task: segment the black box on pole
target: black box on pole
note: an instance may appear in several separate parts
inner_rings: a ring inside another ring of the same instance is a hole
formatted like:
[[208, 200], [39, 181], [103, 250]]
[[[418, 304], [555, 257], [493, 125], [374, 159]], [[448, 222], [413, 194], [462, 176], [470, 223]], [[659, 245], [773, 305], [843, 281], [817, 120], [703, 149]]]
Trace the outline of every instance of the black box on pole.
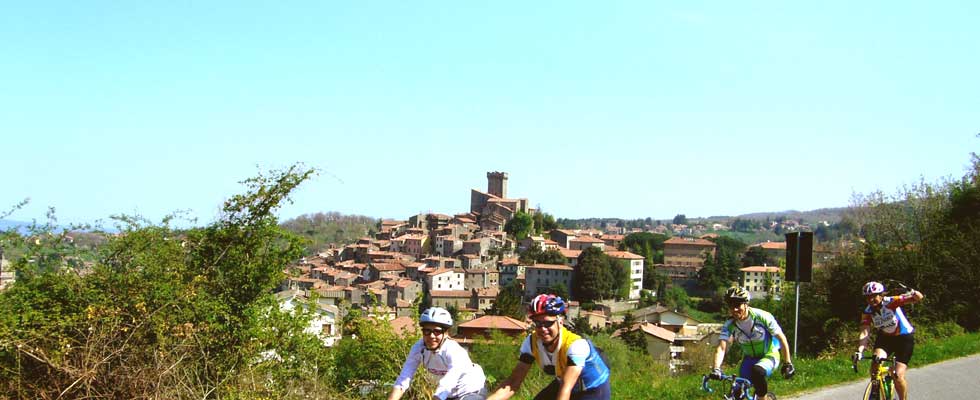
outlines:
[[[813, 232], [792, 232], [786, 234], [786, 281], [812, 282], [812, 264]], [[799, 265], [799, 277], [796, 273], [796, 267], [798, 261]]]

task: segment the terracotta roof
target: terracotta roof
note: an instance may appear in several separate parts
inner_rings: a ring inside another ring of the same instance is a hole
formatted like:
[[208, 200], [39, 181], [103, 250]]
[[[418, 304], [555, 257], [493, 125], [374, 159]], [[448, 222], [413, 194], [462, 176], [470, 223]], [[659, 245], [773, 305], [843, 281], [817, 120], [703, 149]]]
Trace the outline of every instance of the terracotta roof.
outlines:
[[616, 234], [605, 234], [600, 237], [601, 239], [606, 240], [624, 240], [625, 236], [624, 235]]
[[441, 267], [426, 273], [431, 276], [442, 274], [448, 272], [455, 272], [454, 270], [449, 268]]
[[527, 267], [529, 269], [533, 268], [536, 269], [561, 270], [566, 270], [570, 271], [575, 270], [571, 267], [566, 265], [560, 264], [562, 265], [556, 264], [535, 264]]
[[424, 241], [427, 237], [427, 236], [419, 234], [418, 235], [414, 234], [405, 234], [407, 235], [400, 236], [394, 239], [397, 240], [411, 240]]
[[582, 250], [574, 250], [563, 248], [559, 248], [559, 251], [564, 257], [569, 258], [578, 258], [581, 254]]
[[400, 264], [394, 263], [375, 263], [371, 265], [375, 269], [379, 271], [402, 271], [406, 268]]
[[498, 329], [503, 330], [522, 331], [527, 330], [528, 324], [513, 318], [506, 316], [485, 315], [469, 321], [459, 324], [460, 328]]
[[765, 272], [774, 273], [779, 272], [780, 269], [778, 267], [766, 266], [751, 266], [749, 267], [741, 268], [740, 271], [745, 272]]
[[396, 308], [408, 308], [413, 306], [413, 303], [409, 301], [401, 299], [397, 299], [395, 300], [396, 306]]
[[562, 233], [568, 236], [576, 236], [577, 234], [576, 232], [572, 230], [560, 229], [556, 229], [555, 231]]
[[760, 247], [767, 250], [786, 250], [786, 242], [764, 242], [751, 246], [754, 247]]
[[501, 265], [519, 265], [519, 258], [514, 257], [516, 258], [505, 258], [501, 260]]
[[604, 243], [603, 240], [590, 236], [579, 236], [571, 239], [570, 238], [570, 242], [591, 243]]
[[644, 257], [627, 251], [609, 251], [605, 253], [610, 256], [615, 258], [626, 259], [644, 259]]
[[467, 290], [431, 290], [429, 293], [431, 298], [440, 297], [467, 298], [471, 297], [471, 291]]
[[684, 238], [675, 236], [670, 238], [664, 242], [665, 244], [678, 245], [684, 245], [703, 246], [716, 247], [715, 243], [707, 240], [694, 238]]
[[456, 260], [450, 257], [436, 256], [430, 256], [423, 259], [424, 260], [445, 261], [449, 261]]
[[668, 342], [673, 342], [676, 336], [676, 333], [648, 322], [645, 322], [636, 324], [629, 328], [624, 328], [616, 331], [611, 337], [618, 337], [627, 330], [631, 332], [640, 329], [645, 333]]
[[548, 239], [544, 241], [545, 245], [558, 245], [558, 242], [555, 241], [550, 239]]
[[389, 323], [396, 334], [404, 337], [410, 334], [412, 334], [416, 331], [415, 322], [411, 317], [403, 316], [404, 317], [399, 317], [392, 320]]

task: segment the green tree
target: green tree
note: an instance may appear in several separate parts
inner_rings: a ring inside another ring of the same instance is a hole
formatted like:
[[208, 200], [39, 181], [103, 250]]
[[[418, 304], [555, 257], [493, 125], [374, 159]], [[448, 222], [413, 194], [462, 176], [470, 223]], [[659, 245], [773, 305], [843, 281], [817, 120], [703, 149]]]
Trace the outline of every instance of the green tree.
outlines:
[[553, 249], [543, 250], [535, 243], [532, 247], [519, 254], [519, 260], [522, 264], [529, 265], [537, 263], [548, 264], [563, 265], [567, 263], [567, 259], [563, 256], [559, 250]]
[[776, 265], [776, 261], [769, 256], [761, 246], [755, 246], [748, 248], [748, 249], [741, 261], [742, 267], [769, 265]]
[[[274, 214], [292, 191], [315, 172], [298, 166], [245, 180], [246, 192], [227, 199], [216, 222], [200, 228], [177, 230], [170, 227], [171, 216], [158, 225], [130, 215], [116, 217], [121, 233], [109, 236], [83, 275], [58, 268], [38, 268], [36, 260], [52, 251], [63, 255], [57, 265], [77, 269], [70, 251], [65, 255], [60, 243], [41, 241], [13, 263], [23, 274], [16, 284], [0, 293], [0, 354], [0, 390], [21, 397], [96, 397], [119, 398], [148, 397], [173, 398], [233, 397], [243, 392], [281, 398], [298, 389], [297, 378], [318, 380], [330, 372], [329, 355], [316, 337], [303, 332], [311, 316], [304, 306], [296, 312], [281, 311], [273, 291], [283, 280], [283, 269], [303, 254], [302, 239], [280, 228]], [[36, 232], [39, 237], [55, 237], [48, 232]]]
[[569, 299], [569, 290], [562, 282], [557, 282], [548, 289], [550, 293], [554, 294], [565, 299]]
[[507, 221], [504, 227], [504, 231], [518, 240], [521, 240], [527, 237], [533, 232], [534, 226], [533, 218], [528, 214], [519, 210], [509, 221]]
[[691, 303], [690, 298], [684, 289], [676, 286], [672, 286], [666, 290], [663, 296], [661, 296], [662, 301], [666, 307], [684, 312], [690, 307]]
[[592, 302], [613, 297], [615, 284], [613, 272], [608, 257], [599, 249], [592, 246], [581, 252], [578, 263], [578, 267], [574, 275], [574, 285], [576, 289], [576, 296], [578, 300]]
[[502, 288], [496, 297], [492, 306], [487, 314], [494, 315], [508, 316], [522, 321], [526, 315], [525, 309], [522, 303], [523, 293], [517, 281], [513, 281]]
[[687, 225], [688, 221], [687, 217], [683, 214], [678, 214], [673, 218], [672, 223], [674, 224]]

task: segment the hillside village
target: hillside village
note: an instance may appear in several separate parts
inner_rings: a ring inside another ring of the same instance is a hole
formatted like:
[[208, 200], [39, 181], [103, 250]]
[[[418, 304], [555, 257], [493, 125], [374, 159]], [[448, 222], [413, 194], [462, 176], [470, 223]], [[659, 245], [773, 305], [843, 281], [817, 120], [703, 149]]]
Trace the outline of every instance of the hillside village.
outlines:
[[[524, 301], [555, 288], [574, 288], [573, 281], [582, 252], [594, 248], [618, 261], [629, 277], [628, 295], [618, 299], [599, 301], [583, 311], [574, 289], [570, 290], [569, 318], [587, 322], [593, 328], [603, 328], [621, 321], [628, 310], [637, 322], [621, 331], [642, 331], [652, 358], [675, 364], [681, 363], [685, 346], [715, 342], [719, 326], [658, 305], [639, 308], [645, 269], [652, 268], [669, 279], [669, 285], [696, 290], [698, 273], [704, 266], [706, 256], [713, 256], [717, 248], [709, 233], [700, 237], [684, 236], [708, 228], [700, 225], [673, 224], [631, 228], [609, 224], [602, 229], [556, 229], [539, 236], [531, 235], [519, 241], [504, 232], [505, 224], [518, 213], [536, 214], [527, 198], [511, 198], [507, 191], [508, 174], [503, 172], [487, 172], [487, 191], [471, 189], [469, 212], [451, 215], [432, 213], [414, 215], [405, 220], [382, 220], [376, 234], [343, 246], [332, 248], [301, 260], [289, 270], [290, 278], [282, 284], [279, 295], [284, 308], [295, 307], [298, 300], [316, 297], [320, 316], [308, 330], [319, 333], [328, 347], [342, 336], [339, 321], [351, 310], [360, 310], [362, 315], [390, 322], [397, 332], [411, 333], [415, 326], [411, 316], [417, 313], [421, 304], [449, 308], [459, 316], [457, 337], [464, 343], [482, 338], [492, 329], [514, 336], [527, 332], [527, 322], [507, 316], [488, 314], [504, 287], [515, 284]], [[644, 257], [621, 249], [627, 234], [645, 231], [672, 235], [664, 244], [663, 264], [647, 265]], [[780, 268], [769, 265], [743, 267], [740, 283], [756, 296], [778, 295], [781, 279]], [[521, 262], [520, 254], [532, 248], [559, 252], [566, 262], [560, 264]], [[754, 246], [774, 261], [785, 256], [785, 242], [764, 242]], [[713, 230], [728, 229], [724, 226], [711, 226]]]

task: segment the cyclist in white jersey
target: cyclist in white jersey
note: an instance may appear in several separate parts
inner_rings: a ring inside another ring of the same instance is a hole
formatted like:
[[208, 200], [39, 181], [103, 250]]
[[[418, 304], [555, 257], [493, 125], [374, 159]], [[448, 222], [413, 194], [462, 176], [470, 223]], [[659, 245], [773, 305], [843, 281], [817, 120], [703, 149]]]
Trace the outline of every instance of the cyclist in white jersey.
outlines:
[[482, 367], [472, 362], [466, 350], [449, 337], [448, 330], [454, 325], [449, 311], [439, 307], [433, 307], [424, 311], [419, 318], [422, 329], [422, 338], [413, 345], [387, 400], [399, 400], [407, 389], [419, 365], [424, 367], [432, 379], [438, 382], [432, 398], [440, 400], [482, 400], [486, 398], [485, 377]]
[[[920, 291], [912, 290], [898, 296], [883, 296], [886, 290], [881, 283], [872, 281], [865, 284], [862, 288], [862, 292], [865, 296], [867, 304], [862, 313], [861, 330], [859, 336], [859, 345], [857, 351], [852, 358], [856, 361], [861, 359], [864, 350], [868, 344], [872, 329], [877, 330], [878, 334], [873, 346], [875, 355], [880, 358], [884, 358], [889, 354], [894, 354], [896, 359], [895, 370], [895, 385], [899, 400], [907, 399], [908, 384], [905, 378], [905, 374], [914, 349], [914, 328], [908, 320], [900, 306], [919, 302], [925, 297]], [[877, 371], [877, 365], [872, 365], [871, 371]]]

